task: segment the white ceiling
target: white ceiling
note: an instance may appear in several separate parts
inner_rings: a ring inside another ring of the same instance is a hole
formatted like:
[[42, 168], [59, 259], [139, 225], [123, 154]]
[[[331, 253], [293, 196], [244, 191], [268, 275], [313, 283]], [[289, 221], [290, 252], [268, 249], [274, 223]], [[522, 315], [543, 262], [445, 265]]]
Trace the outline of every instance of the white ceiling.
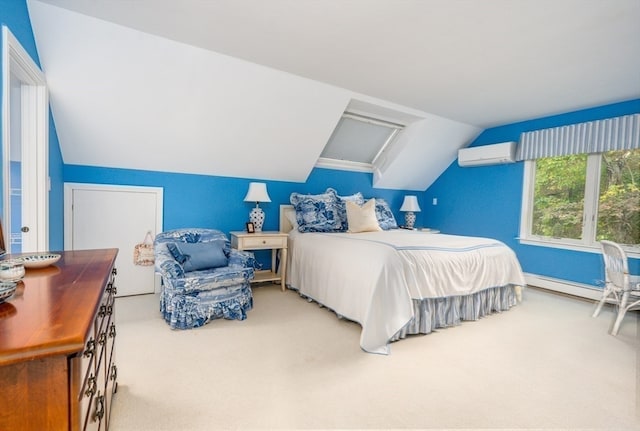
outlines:
[[459, 148], [468, 145], [483, 128], [631, 99], [640, 98], [640, 0], [226, 0], [27, 0], [37, 48], [50, 91], [51, 106], [65, 163], [84, 165], [305, 182], [345, 109], [355, 109], [408, 124], [374, 176], [374, 187], [424, 191], [455, 159]]
[[90, 0], [43, 0], [49, 3], [153, 34], [371, 96], [482, 128], [640, 97], [640, 0], [250, 0]]

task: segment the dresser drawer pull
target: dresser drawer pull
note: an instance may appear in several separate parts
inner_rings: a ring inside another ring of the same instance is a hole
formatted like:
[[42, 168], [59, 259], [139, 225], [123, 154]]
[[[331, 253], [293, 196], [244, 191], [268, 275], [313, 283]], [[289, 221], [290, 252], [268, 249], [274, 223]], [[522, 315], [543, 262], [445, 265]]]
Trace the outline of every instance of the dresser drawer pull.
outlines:
[[112, 364], [111, 370], [110, 379], [115, 381], [117, 378], [117, 374], [118, 374], [117, 370], [117, 366], [114, 364], [113, 366]]
[[97, 384], [95, 376], [91, 375], [88, 380], [88, 387], [86, 391], [85, 392], [85, 396], [89, 398], [93, 396], [96, 392], [97, 386]]
[[105, 305], [101, 305], [99, 309], [98, 316], [102, 318], [105, 316], [106, 312], [106, 307]]
[[106, 312], [108, 316], [109, 314], [109, 316], [113, 314], [113, 306], [109, 305], [108, 307], [107, 305], [107, 310]]
[[114, 267], [112, 270], [112, 273], [114, 276], [117, 275], [117, 268]]
[[93, 338], [92, 338], [87, 342], [85, 352], [84, 350], [83, 356], [88, 358], [93, 356], [95, 353], [95, 342]]
[[93, 417], [94, 421], [100, 421], [104, 416], [105, 412], [104, 397], [103, 395], [100, 395], [96, 398], [95, 403], [95, 411]]
[[98, 343], [103, 347], [106, 341], [107, 335], [105, 331], [102, 331], [99, 335], [98, 339]]
[[109, 336], [110, 338], [114, 338], [116, 335], [116, 328], [115, 323], [112, 323], [109, 329]]
[[109, 282], [107, 285], [106, 290], [108, 293], [111, 293], [113, 288], [113, 282]]

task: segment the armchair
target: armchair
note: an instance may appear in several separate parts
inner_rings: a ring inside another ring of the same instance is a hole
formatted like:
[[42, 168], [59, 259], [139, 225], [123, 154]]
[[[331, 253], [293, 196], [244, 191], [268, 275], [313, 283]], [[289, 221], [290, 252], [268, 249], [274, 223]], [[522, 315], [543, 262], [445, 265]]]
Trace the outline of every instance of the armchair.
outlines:
[[[160, 298], [160, 310], [164, 318], [172, 329], [188, 329], [201, 326], [214, 319], [220, 318], [242, 320], [246, 319], [246, 312], [252, 308], [253, 302], [250, 281], [254, 276], [254, 268], [255, 262], [253, 253], [231, 249], [229, 240], [223, 232], [213, 229], [190, 228], [171, 230], [157, 234], [154, 242], [155, 270], [162, 276], [162, 288]], [[188, 245], [192, 249], [197, 248], [216, 251], [223, 261], [212, 264], [216, 267], [197, 266], [194, 271], [182, 258], [190, 259], [191, 255], [180, 255], [178, 249], [186, 249]]]

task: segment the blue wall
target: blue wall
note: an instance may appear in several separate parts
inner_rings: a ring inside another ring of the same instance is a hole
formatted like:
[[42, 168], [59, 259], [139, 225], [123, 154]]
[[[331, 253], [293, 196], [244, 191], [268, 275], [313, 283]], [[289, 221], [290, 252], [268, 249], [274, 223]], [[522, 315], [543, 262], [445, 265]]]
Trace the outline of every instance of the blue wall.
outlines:
[[[266, 218], [263, 230], [278, 230], [279, 204], [289, 204], [289, 197], [292, 192], [311, 193], [321, 193], [328, 187], [334, 187], [342, 196], [361, 191], [366, 198], [377, 197], [386, 199], [394, 211], [399, 210], [404, 194], [409, 192], [373, 189], [371, 174], [349, 172], [318, 168], [314, 169], [305, 183], [274, 181], [266, 181], [238, 178], [107, 168], [72, 165], [66, 165], [64, 169], [64, 181], [68, 182], [162, 187], [164, 191], [164, 230], [186, 227], [214, 227], [227, 232], [233, 230], [244, 230], [249, 213], [255, 204], [243, 202], [250, 181], [266, 182], [272, 203], [261, 203], [260, 207], [265, 211]], [[398, 211], [395, 217], [402, 216]]]
[[[52, 116], [50, 116], [49, 123], [49, 174], [51, 181], [51, 190], [49, 196], [49, 209], [50, 249], [59, 250], [63, 248], [63, 184], [62, 180], [63, 162], [57, 136]], [[32, 29], [25, 0], [0, 0], [0, 24], [6, 25], [38, 66], [40, 65]], [[0, 78], [4, 79], [2, 72], [0, 67]], [[0, 199], [0, 215], [1, 213], [2, 199]], [[2, 132], [2, 126], [0, 122], [0, 136]], [[0, 197], [4, 188], [0, 187]], [[2, 96], [0, 87], [0, 100]]]
[[[515, 250], [525, 272], [601, 287], [604, 276], [600, 254], [529, 245], [521, 245], [517, 239], [519, 233], [522, 196], [524, 162], [504, 165], [462, 168], [455, 161], [424, 194], [423, 216], [426, 225], [453, 234], [485, 236], [500, 239]], [[640, 99], [506, 125], [485, 130], [470, 146], [476, 146], [508, 141], [518, 141], [522, 132], [554, 127], [636, 113], [640, 113]], [[631, 273], [640, 274], [640, 259], [630, 259]], [[438, 205], [432, 205], [432, 198], [438, 198]]]

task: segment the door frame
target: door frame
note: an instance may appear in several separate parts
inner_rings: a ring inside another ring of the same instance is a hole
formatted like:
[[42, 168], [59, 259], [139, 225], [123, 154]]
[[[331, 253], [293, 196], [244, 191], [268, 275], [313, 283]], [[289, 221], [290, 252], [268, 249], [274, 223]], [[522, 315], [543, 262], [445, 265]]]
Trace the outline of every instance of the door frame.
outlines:
[[48, 93], [45, 76], [6, 25], [2, 25], [2, 155], [3, 205], [2, 212], [4, 237], [10, 240], [11, 217], [10, 202], [11, 197], [10, 182], [10, 114], [11, 75], [15, 76], [21, 83], [21, 123], [22, 190], [23, 190], [22, 201], [23, 226], [29, 226], [31, 235], [23, 235], [22, 252], [46, 251], [49, 247], [49, 190], [50, 186], [49, 171], [49, 128], [48, 124], [49, 110]]

